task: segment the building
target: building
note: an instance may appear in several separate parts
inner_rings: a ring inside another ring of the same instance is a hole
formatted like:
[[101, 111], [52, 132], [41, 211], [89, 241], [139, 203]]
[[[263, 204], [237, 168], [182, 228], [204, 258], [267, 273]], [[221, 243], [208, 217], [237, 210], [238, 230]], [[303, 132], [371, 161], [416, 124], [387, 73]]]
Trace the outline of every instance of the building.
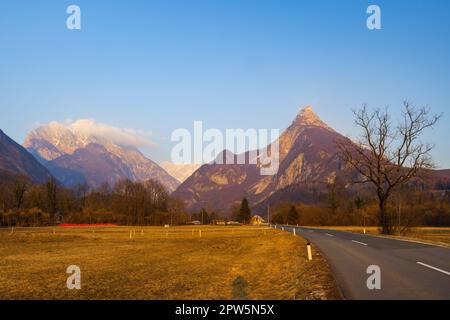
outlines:
[[258, 225], [265, 224], [265, 220], [260, 216], [258, 215], [253, 215], [250, 221], [251, 226], [252, 225]]

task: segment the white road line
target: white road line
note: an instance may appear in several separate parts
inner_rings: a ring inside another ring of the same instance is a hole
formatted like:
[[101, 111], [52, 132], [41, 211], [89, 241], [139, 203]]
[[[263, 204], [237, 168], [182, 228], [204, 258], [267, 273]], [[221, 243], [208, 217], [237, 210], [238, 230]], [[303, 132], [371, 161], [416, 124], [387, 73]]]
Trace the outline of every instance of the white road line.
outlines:
[[450, 272], [437, 268], [427, 264], [420, 262], [418, 262], [416, 263], [423, 266], [434, 270], [445, 274], [450, 276]]
[[327, 233], [324, 234], [330, 237], [334, 237], [334, 235]]
[[350, 240], [353, 242], [366, 246], [368, 246], [368, 244], [354, 240]]

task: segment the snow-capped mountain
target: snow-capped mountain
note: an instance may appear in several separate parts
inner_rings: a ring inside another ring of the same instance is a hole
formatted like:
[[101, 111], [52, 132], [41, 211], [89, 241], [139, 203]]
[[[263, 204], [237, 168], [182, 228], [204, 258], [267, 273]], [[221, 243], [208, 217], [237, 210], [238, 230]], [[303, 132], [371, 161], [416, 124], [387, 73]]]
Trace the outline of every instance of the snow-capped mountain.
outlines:
[[183, 182], [189, 177], [202, 165], [198, 164], [190, 163], [183, 164], [185, 163], [175, 163], [166, 161], [161, 163], [160, 162], [160, 166], [167, 171], [167, 172], [181, 183]]
[[87, 130], [87, 128], [94, 127], [95, 123], [91, 120], [80, 120], [68, 125], [55, 122], [40, 127], [28, 134], [23, 145], [31, 153], [42, 163], [62, 182], [69, 186], [85, 182], [94, 188], [106, 182], [112, 186], [118, 181], [125, 178], [135, 181], [144, 181], [150, 179], [156, 180], [166, 186], [169, 191], [174, 191], [180, 183], [154, 162], [143, 155], [135, 146], [127, 145], [125, 140], [115, 139], [114, 143], [101, 130], [97, 128], [98, 133], [93, 130]]

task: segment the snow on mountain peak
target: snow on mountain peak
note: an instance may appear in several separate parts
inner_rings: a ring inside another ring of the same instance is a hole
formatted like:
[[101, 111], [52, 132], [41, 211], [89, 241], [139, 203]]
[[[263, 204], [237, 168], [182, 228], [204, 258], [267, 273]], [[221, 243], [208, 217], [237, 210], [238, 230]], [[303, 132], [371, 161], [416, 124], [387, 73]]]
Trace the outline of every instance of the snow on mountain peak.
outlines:
[[[169, 191], [173, 191], [178, 186], [179, 182], [151, 160], [147, 158], [139, 151], [139, 147], [146, 147], [155, 145], [147, 137], [147, 133], [140, 131], [115, 127], [97, 122], [92, 119], [83, 119], [72, 122], [63, 123], [53, 122], [36, 129], [27, 136], [23, 145], [44, 164], [57, 167], [61, 175], [56, 177], [63, 182], [71, 183], [73, 177], [68, 173], [80, 170], [81, 175], [85, 175], [90, 184], [99, 185], [104, 182], [118, 181], [125, 178], [135, 181], [145, 181], [151, 179], [157, 180], [166, 186]], [[110, 165], [109, 159], [116, 159], [117, 166], [110, 170], [117, 169], [118, 171], [111, 172], [111, 176], [99, 176], [95, 170], [91, 170], [93, 165], [86, 156], [96, 159], [99, 173], [104, 165]], [[101, 157], [94, 152], [93, 145], [99, 146], [107, 152]], [[127, 170], [118, 170], [125, 167]], [[63, 172], [60, 168], [68, 170]]]
[[38, 128], [28, 135], [24, 143], [24, 147], [30, 147], [37, 141], [46, 141], [57, 147], [62, 149], [62, 152], [72, 154], [76, 149], [84, 147], [91, 143], [96, 143], [105, 145], [114, 144], [123, 147], [132, 147], [136, 148], [145, 147], [152, 147], [156, 145], [149, 139], [150, 134], [142, 131], [116, 127], [101, 123], [91, 119], [81, 119], [79, 120], [65, 123], [53, 122]]
[[174, 163], [166, 161], [160, 164], [160, 166], [181, 183], [182, 183], [189, 177], [201, 166], [200, 164], [190, 163]]

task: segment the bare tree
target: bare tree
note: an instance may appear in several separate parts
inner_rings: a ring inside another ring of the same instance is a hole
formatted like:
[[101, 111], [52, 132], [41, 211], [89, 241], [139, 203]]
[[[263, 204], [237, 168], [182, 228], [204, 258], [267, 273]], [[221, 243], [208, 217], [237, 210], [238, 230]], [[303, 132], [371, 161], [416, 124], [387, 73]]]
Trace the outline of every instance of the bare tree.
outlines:
[[24, 199], [25, 194], [28, 186], [28, 179], [25, 177], [19, 176], [14, 183], [12, 189], [13, 187], [14, 201], [15, 205], [15, 209], [20, 209], [22, 206]]
[[337, 142], [343, 159], [360, 174], [355, 183], [368, 183], [373, 185], [376, 191], [379, 209], [379, 223], [384, 234], [390, 234], [394, 232], [393, 222], [387, 210], [387, 204], [394, 190], [406, 184], [423, 170], [434, 168], [430, 153], [434, 146], [421, 142], [420, 137], [425, 130], [434, 126], [440, 119], [442, 115], [430, 115], [430, 109], [425, 107], [416, 109], [407, 102], [404, 102], [404, 107], [400, 121], [396, 124], [392, 123], [387, 109], [383, 110], [377, 109], [370, 112], [365, 104], [360, 110], [354, 111], [355, 123], [362, 131], [359, 141], [353, 142], [347, 139]]
[[45, 185], [46, 189], [47, 201], [47, 205], [48, 211], [51, 215], [53, 218], [57, 212], [58, 202], [58, 187], [57, 182], [53, 177], [48, 179]]

